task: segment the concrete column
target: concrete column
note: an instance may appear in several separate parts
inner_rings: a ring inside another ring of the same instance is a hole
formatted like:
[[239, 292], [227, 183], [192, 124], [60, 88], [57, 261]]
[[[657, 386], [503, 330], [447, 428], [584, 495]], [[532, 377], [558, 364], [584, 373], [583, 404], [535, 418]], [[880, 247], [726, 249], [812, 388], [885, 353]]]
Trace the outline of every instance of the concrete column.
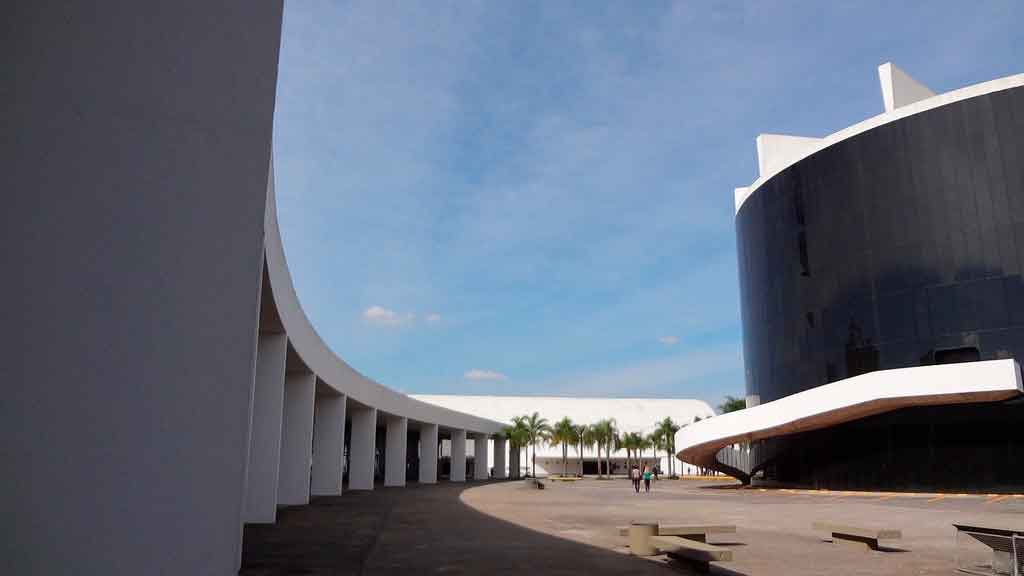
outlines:
[[349, 490], [372, 490], [374, 486], [374, 474], [377, 412], [375, 408], [360, 406], [351, 408], [351, 433], [349, 451]]
[[451, 448], [450, 461], [451, 465], [450, 476], [450, 480], [454, 482], [464, 482], [466, 479], [465, 475], [466, 463], [466, 431], [463, 429], [453, 429], [451, 432]]
[[407, 444], [407, 417], [389, 416], [387, 420], [387, 433], [385, 451], [385, 486], [404, 487], [406, 478]]
[[312, 450], [314, 401], [316, 376], [309, 372], [294, 372], [286, 374], [285, 382], [279, 478], [277, 497], [277, 505], [300, 505], [309, 503], [311, 454]]
[[423, 484], [433, 484], [437, 482], [438, 444], [438, 428], [437, 424], [421, 424], [420, 429], [419, 456], [419, 482]]
[[486, 480], [489, 478], [488, 447], [488, 439], [486, 435], [481, 434], [474, 436], [474, 480]]
[[340, 495], [342, 491], [342, 480], [344, 456], [344, 441], [346, 410], [346, 397], [342, 395], [323, 395], [315, 397], [315, 409], [313, 443], [311, 490], [312, 495]]
[[493, 456], [494, 477], [497, 479], [503, 479], [507, 478], [506, 467], [506, 461], [507, 443], [505, 438], [495, 437], [492, 444]]
[[252, 411], [244, 522], [249, 523], [273, 523], [276, 519], [276, 506], [284, 388], [287, 339], [284, 333], [259, 333]]

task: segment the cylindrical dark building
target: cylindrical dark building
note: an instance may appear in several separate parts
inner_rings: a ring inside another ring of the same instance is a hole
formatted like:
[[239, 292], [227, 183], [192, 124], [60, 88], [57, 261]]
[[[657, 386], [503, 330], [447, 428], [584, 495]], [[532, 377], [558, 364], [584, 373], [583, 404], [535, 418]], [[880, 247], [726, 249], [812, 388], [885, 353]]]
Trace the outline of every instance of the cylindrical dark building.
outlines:
[[[1024, 487], [1024, 412], [1017, 361], [1024, 352], [1024, 74], [936, 96], [888, 63], [879, 69], [888, 112], [821, 140], [776, 136], [758, 138], [762, 175], [751, 188], [738, 190], [736, 223], [748, 407], [718, 426], [717, 438], [749, 441], [741, 464], [733, 454], [732, 468], [782, 482], [838, 489], [1006, 490]], [[976, 371], [990, 359], [1013, 367], [1000, 395], [973, 395], [985, 374]], [[752, 422], [775, 410], [774, 432]]]

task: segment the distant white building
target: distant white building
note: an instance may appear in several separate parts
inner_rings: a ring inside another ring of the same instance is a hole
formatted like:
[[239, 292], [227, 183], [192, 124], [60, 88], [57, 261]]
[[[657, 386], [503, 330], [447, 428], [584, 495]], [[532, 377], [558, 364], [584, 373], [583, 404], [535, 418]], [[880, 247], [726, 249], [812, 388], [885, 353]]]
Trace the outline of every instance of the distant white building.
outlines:
[[[693, 399], [617, 398], [590, 398], [535, 396], [425, 395], [412, 395], [415, 399], [479, 417], [510, 423], [512, 418], [537, 412], [551, 424], [567, 416], [576, 424], [593, 424], [602, 419], [614, 418], [618, 432], [638, 432], [646, 435], [652, 432], [657, 422], [669, 417], [679, 425], [691, 424], [696, 418], [704, 419], [715, 415], [714, 410], [705, 402]], [[537, 449], [536, 463], [538, 475], [562, 473], [562, 446], [539, 445]], [[669, 455], [663, 451], [657, 454], [648, 449], [643, 455], [644, 464], [657, 465], [667, 473]], [[582, 462], [586, 474], [597, 474], [597, 453], [593, 447], [585, 447]], [[612, 451], [612, 473], [625, 473], [627, 457], [625, 450]], [[576, 446], [568, 449], [569, 458], [566, 472], [570, 474], [578, 472], [580, 464]], [[679, 473], [690, 474], [697, 472], [695, 466], [676, 461], [674, 467]], [[524, 452], [519, 459], [524, 468], [532, 459], [533, 450], [528, 459]], [[493, 467], [493, 451], [489, 450], [489, 467]], [[467, 453], [473, 453], [467, 446]], [[506, 463], [514, 460], [506, 458]]]

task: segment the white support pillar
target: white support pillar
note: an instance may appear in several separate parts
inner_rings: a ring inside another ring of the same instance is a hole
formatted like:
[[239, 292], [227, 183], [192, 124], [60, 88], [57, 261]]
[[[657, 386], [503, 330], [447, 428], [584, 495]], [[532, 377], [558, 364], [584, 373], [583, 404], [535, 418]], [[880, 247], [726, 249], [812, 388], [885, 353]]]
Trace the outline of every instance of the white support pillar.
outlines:
[[438, 442], [438, 428], [437, 424], [421, 424], [420, 429], [419, 456], [419, 482], [423, 484], [433, 484], [437, 482]]
[[251, 421], [251, 428], [244, 519], [245, 523], [274, 523], [276, 519], [276, 507], [281, 438], [282, 411], [284, 391], [287, 338], [284, 333], [259, 333]]
[[387, 431], [385, 451], [385, 486], [404, 487], [406, 479], [407, 443], [407, 433], [408, 421], [406, 417], [391, 416], [387, 417]]
[[349, 474], [349, 490], [372, 490], [374, 486], [375, 453], [377, 412], [375, 408], [361, 406], [351, 409], [351, 434], [349, 452], [350, 463]]
[[466, 479], [466, 431], [463, 429], [452, 429], [451, 434], [450, 475], [450, 481], [455, 482], [464, 482]]
[[342, 491], [342, 482], [344, 455], [344, 441], [346, 410], [346, 397], [342, 395], [324, 395], [315, 397], [315, 407], [312, 464], [311, 492], [313, 496], [328, 495], [340, 495]]
[[315, 388], [316, 376], [310, 372], [292, 372], [286, 374], [285, 378], [279, 480], [277, 494], [277, 505], [282, 506], [308, 504], [309, 498]]
[[507, 478], [506, 467], [506, 461], [507, 443], [505, 438], [495, 437], [492, 444], [493, 456], [494, 478], [499, 479], [503, 479]]
[[486, 434], [478, 434], [474, 436], [474, 480], [487, 480], [489, 477], [488, 446], [488, 439]]

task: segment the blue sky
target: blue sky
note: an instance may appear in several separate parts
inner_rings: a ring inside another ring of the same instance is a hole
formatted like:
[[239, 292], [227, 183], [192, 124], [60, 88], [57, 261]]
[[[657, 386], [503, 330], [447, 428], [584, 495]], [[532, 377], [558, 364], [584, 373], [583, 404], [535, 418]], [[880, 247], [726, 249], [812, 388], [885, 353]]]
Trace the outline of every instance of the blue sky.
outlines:
[[883, 111], [876, 68], [890, 60], [938, 92], [1022, 71], [1024, 3], [1020, 2], [592, 2], [318, 2], [286, 1], [275, 125], [276, 188], [286, 253], [301, 302], [319, 333], [352, 367], [389, 386], [410, 393], [476, 393], [694, 397], [716, 405], [725, 394], [744, 394], [732, 190], [756, 178], [755, 136], [761, 132], [822, 136]]

